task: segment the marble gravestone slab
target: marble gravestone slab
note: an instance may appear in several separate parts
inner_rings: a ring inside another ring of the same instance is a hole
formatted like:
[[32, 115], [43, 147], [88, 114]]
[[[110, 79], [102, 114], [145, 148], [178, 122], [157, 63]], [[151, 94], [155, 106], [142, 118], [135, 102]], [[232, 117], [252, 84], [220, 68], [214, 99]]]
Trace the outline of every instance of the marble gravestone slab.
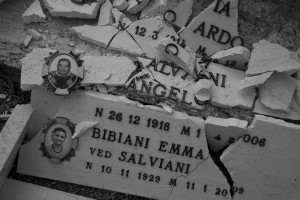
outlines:
[[[204, 129], [204, 120], [197, 117], [192, 117], [175, 111], [170, 114], [165, 110], [155, 107], [145, 106], [129, 100], [124, 97], [116, 97], [112, 95], [107, 95], [91, 91], [70, 94], [56, 114], [57, 117], [64, 117], [77, 124], [83, 121], [89, 121], [98, 122], [95, 126], [77, 138], [78, 144], [75, 154], [70, 160], [57, 163], [52, 163], [48, 157], [44, 157], [40, 147], [41, 132], [29, 142], [21, 146], [17, 170], [19, 173], [52, 179], [132, 194], [161, 200], [186, 198], [187, 199], [231, 199], [229, 185], [221, 172], [209, 156]], [[220, 190], [226, 190], [226, 196], [215, 193]]]

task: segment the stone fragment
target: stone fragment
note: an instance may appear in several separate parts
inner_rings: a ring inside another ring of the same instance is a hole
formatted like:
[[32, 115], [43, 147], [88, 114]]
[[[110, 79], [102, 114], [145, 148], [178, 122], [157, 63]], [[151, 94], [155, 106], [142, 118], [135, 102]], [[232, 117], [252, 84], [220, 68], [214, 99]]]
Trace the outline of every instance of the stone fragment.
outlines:
[[297, 62], [297, 60], [293, 59], [289, 51], [286, 49], [282, 47], [277, 44], [270, 43], [264, 40], [263, 40], [258, 43], [254, 43], [253, 46], [254, 48], [251, 54], [251, 56], [246, 73], [247, 76], [251, 76], [267, 72], [274, 72], [272, 71], [280, 72], [295, 71], [295, 72], [300, 69], [300, 63]]
[[162, 59], [170, 61], [163, 56], [161, 54], [156, 48], [155, 50], [155, 45], [161, 40], [167, 37], [168, 36], [172, 36], [177, 39], [178, 38], [179, 38], [174, 29], [174, 28], [158, 18], [152, 18], [148, 19], [144, 19], [136, 21], [133, 23], [126, 29], [131, 35], [134, 39], [139, 45], [145, 53], [147, 57], [153, 59], [157, 58], [158, 60]]
[[294, 93], [291, 104], [290, 108], [292, 108], [290, 109], [296, 112], [300, 115], [300, 81], [297, 81], [297, 86]]
[[116, 27], [110, 25], [106, 26], [96, 26], [84, 25], [82, 26], [72, 27], [71, 30], [75, 32], [78, 36], [81, 39], [95, 44], [101, 47], [102, 47], [106, 48], [109, 44], [112, 39], [119, 31]]
[[109, 86], [122, 86], [127, 80], [130, 75], [136, 68], [132, 61], [127, 57], [105, 56], [86, 56], [82, 58], [84, 60], [83, 65], [85, 70], [85, 74], [84, 78], [81, 83], [84, 86], [95, 84], [105, 84]]
[[140, 17], [141, 18], [150, 18], [160, 16], [162, 17], [167, 10], [175, 9], [179, 4], [182, 0], [175, 0], [177, 1], [171, 0], [151, 0], [148, 4], [142, 11]]
[[71, 18], [81, 18], [92, 19], [96, 18], [97, 15], [100, 7], [104, 2], [106, 0], [98, 0], [95, 2], [90, 3], [92, 4], [85, 4], [81, 5], [73, 3], [71, 0], [65, 0], [61, 1], [53, 0], [43, 0], [45, 6], [48, 10], [52, 16], [64, 17]]
[[41, 36], [41, 34], [37, 31], [34, 29], [28, 29], [28, 33], [32, 36], [37, 40], [39, 40]]
[[41, 22], [45, 22], [46, 16], [44, 14], [40, 4], [39, 0], [35, 0], [25, 12], [23, 13], [22, 18], [22, 19], [24, 23]]
[[263, 84], [273, 73], [274, 72], [266, 72], [255, 76], [247, 77], [246, 77], [242, 80], [241, 81], [239, 85], [239, 89], [242, 89], [252, 87], [257, 87]]
[[238, 46], [232, 48], [217, 52], [211, 56], [213, 62], [218, 63], [224, 65], [228, 67], [234, 68], [242, 71], [246, 71], [247, 69], [247, 65], [249, 61], [250, 57], [250, 52], [246, 47]]
[[84, 196], [78, 196], [73, 194], [52, 189], [47, 187], [43, 187], [38, 185], [33, 184], [15, 180], [8, 178], [10, 179], [7, 179], [4, 185], [2, 190], [0, 192], [1, 200], [22, 200], [26, 199], [35, 200], [54, 200], [52, 199], [59, 200], [91, 200], [93, 199], [82, 197]]
[[197, 98], [199, 101], [203, 102], [207, 101], [211, 99], [211, 89], [213, 85], [213, 84], [210, 80], [204, 79], [200, 79], [195, 85], [193, 90], [194, 94]]
[[30, 90], [35, 87], [37, 86], [41, 86], [44, 81], [42, 77], [43, 63], [44, 65], [45, 61], [44, 58], [49, 57], [50, 53], [52, 50], [44, 48], [36, 48], [38, 49], [34, 49], [28, 54], [23, 58], [21, 60], [22, 65], [21, 72], [21, 89], [24, 91]]
[[289, 111], [292, 98], [296, 88], [297, 84], [297, 80], [283, 73], [278, 73], [276, 72], [271, 75], [259, 89], [259, 98], [261, 102], [262, 103], [266, 106], [272, 109], [280, 110], [285, 111]]
[[173, 109], [173, 108], [165, 103], [161, 103], [163, 102], [159, 103], [159, 107], [160, 106], [169, 113], [172, 113]]
[[234, 200], [256, 200], [261, 199], [266, 200], [283, 199], [296, 200], [300, 198], [300, 182], [298, 181], [300, 177], [299, 165], [300, 161], [299, 153], [300, 153], [299, 145], [300, 141], [300, 126], [269, 117], [259, 115], [255, 115], [253, 122], [249, 127], [246, 135], [228, 148], [226, 149], [221, 157], [221, 160], [231, 175], [236, 191], [234, 195]]
[[246, 134], [247, 125], [247, 121], [231, 118], [226, 119], [213, 117], [210, 116], [206, 119], [205, 124], [205, 131], [207, 138], [208, 144], [211, 150], [215, 152], [219, 152], [218, 151], [223, 149], [227, 146], [235, 142], [239, 138]]
[[[117, 28], [122, 31], [127, 29], [132, 23], [130, 19], [128, 18], [122, 13], [122, 14], [119, 19], [119, 20], [118, 22], [116, 18], [116, 22], [113, 24], [111, 24]], [[116, 15], [117, 19], [119, 16]], [[120, 11], [119, 15], [121, 13]]]
[[106, 25], [111, 24], [114, 22], [113, 17], [112, 10], [113, 8], [111, 3], [110, 0], [105, 0], [105, 2], [101, 5], [99, 17], [98, 25], [102, 26]]
[[145, 54], [138, 44], [136, 42], [126, 30], [122, 31], [120, 31], [112, 40], [107, 48], [110, 50], [113, 50], [137, 56], [144, 56]]
[[103, 84], [98, 85], [100, 84], [96, 85], [98, 91], [104, 94], [108, 94], [108, 88], [107, 87], [109, 86], [106, 86]]
[[146, 67], [147, 66], [152, 62], [153, 62], [153, 60], [144, 58], [142, 57], [138, 57], [138, 61], [142, 64], [142, 67]]
[[151, 0], [128, 0], [129, 7], [128, 5], [127, 10], [127, 12], [131, 14], [135, 14], [142, 10], [148, 3]]
[[216, 106], [225, 107], [238, 107], [246, 109], [251, 109], [253, 105], [256, 94], [255, 92], [255, 88], [251, 88], [239, 89], [239, 84], [241, 80], [245, 78], [244, 72], [232, 68], [228, 68], [218, 64], [214, 63], [210, 63], [207, 69], [209, 73], [209, 80], [213, 81], [214, 85], [211, 89], [212, 96], [211, 97], [211, 103]]
[[27, 35], [23, 43], [26, 48], [28, 47], [33, 38], [31, 35]]
[[[56, 116], [64, 117], [77, 124], [84, 120], [99, 122], [95, 127], [78, 138], [78, 148], [74, 149], [76, 155], [65, 162], [54, 164], [40, 151], [42, 131], [28, 143], [21, 145], [17, 169], [18, 173], [41, 177], [100, 188], [148, 197], [154, 196], [158, 199], [169, 199], [171, 189], [178, 190], [178, 195], [189, 195], [190, 191], [186, 189], [188, 181], [196, 181], [193, 187], [190, 182], [189, 188], [202, 186], [200, 191], [195, 189], [192, 196], [211, 197], [210, 199], [230, 199], [229, 186], [221, 173], [211, 160], [208, 149], [204, 129], [204, 120], [198, 117], [194, 117], [174, 111], [170, 114], [163, 109], [153, 106], [147, 106], [131, 101], [126, 98], [112, 95], [106, 95], [92, 91], [72, 93], [61, 106]], [[229, 191], [227, 196], [215, 195], [216, 189], [220, 187]], [[154, 175], [154, 182], [142, 180], [142, 174]], [[206, 192], [201, 189], [206, 183], [208, 188]], [[101, 172], [103, 164], [105, 172]], [[181, 176], [183, 180], [175, 180]], [[112, 113], [118, 114], [111, 118]], [[156, 119], [159, 123], [156, 128]], [[162, 120], [162, 129], [159, 128]], [[137, 173], [141, 172], [140, 179]], [[179, 196], [173, 200], [179, 200]], [[208, 176], [203, 175], [206, 171]], [[104, 131], [107, 135], [103, 137]], [[176, 152], [180, 150], [180, 155]], [[174, 184], [178, 183], [175, 188]]]
[[238, 46], [243, 46], [244, 42], [242, 38], [239, 36], [237, 26], [238, 28], [238, 0], [215, 0], [212, 4], [198, 15], [187, 27], [180, 35], [184, 39], [186, 40], [188, 46], [195, 52], [200, 56], [204, 57], [209, 56], [219, 51]]
[[98, 124], [98, 122], [88, 121], [83, 121], [81, 122], [76, 125], [74, 135], [73, 133], [72, 139], [75, 139], [79, 137], [89, 130], [93, 127]]
[[112, 11], [112, 13], [114, 17], [116, 23], [119, 23], [117, 22], [122, 21], [122, 19], [126, 17], [127, 16], [118, 10], [119, 9], [113, 8]]
[[159, 42], [155, 47], [155, 48], [159, 50], [160, 53], [167, 57], [174, 62], [174, 64], [180, 67], [187, 72], [192, 76], [194, 76], [194, 72], [196, 55], [193, 51], [190, 50], [190, 51], [183, 48], [177, 44], [169, 37], [167, 37]]
[[126, 0], [114, 0], [113, 3], [113, 7], [116, 8], [121, 11], [127, 8], [129, 4]]
[[[193, 0], [185, 0], [179, 4], [176, 8], [172, 10], [174, 12], [166, 12], [165, 16], [165, 20], [174, 25], [181, 28], [186, 26], [187, 21], [192, 13]], [[175, 16], [174, 14], [175, 12]]]
[[[5, 181], [7, 176], [11, 169], [15, 160], [17, 153], [22, 142], [27, 132], [28, 125], [32, 115], [33, 111], [30, 105], [17, 105], [14, 109], [10, 117], [3, 128], [0, 133], [0, 190]], [[2, 196], [0, 194], [1, 198], [2, 200]]]

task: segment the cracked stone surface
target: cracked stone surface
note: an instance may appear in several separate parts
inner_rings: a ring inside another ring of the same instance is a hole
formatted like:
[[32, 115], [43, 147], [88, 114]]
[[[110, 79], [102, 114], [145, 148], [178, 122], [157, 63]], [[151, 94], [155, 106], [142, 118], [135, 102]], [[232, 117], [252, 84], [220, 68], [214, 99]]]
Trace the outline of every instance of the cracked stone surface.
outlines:
[[85, 71], [85, 76], [81, 83], [83, 86], [95, 84], [105, 84], [109, 86], [123, 86], [126, 81], [131, 74], [136, 68], [133, 62], [127, 57], [105, 56], [86, 56], [82, 58]]
[[97, 2], [94, 2], [90, 4], [79, 5], [74, 3], [70, 0], [59, 1], [53, 0], [43, 0], [45, 6], [48, 10], [52, 16], [64, 17], [73, 18], [82, 18], [91, 19], [96, 18], [98, 12], [101, 5], [105, 0], [97, 0]]
[[272, 71], [281, 72], [294, 71], [299, 70], [300, 66], [300, 63], [292, 57], [290, 53], [287, 49], [280, 46], [280, 45], [268, 42], [268, 41], [263, 40], [261, 41], [253, 44], [253, 49], [246, 73], [247, 76], [251, 76], [267, 72], [274, 72]]
[[39, 0], [35, 0], [25, 12], [23, 13], [22, 18], [22, 19], [24, 23], [39, 22], [45, 22], [46, 16], [44, 14], [40, 4]]
[[[207, 172], [206, 176], [200, 177], [191, 176], [186, 178], [196, 182], [195, 187], [204, 186], [202, 180], [207, 180], [208, 187], [207, 192], [204, 196], [213, 196], [217, 187], [222, 187], [224, 190], [229, 188], [225, 178], [221, 176], [221, 172], [216, 167], [209, 157], [204, 129], [204, 120], [198, 117], [194, 117], [174, 111], [171, 114], [163, 109], [152, 106], [145, 106], [122, 97], [107, 95], [91, 91], [84, 91], [86, 92], [71, 93], [69, 97], [64, 99], [55, 115], [68, 118], [74, 123], [79, 123], [85, 121], [98, 122], [98, 124], [92, 129], [81, 135], [76, 153], [76, 157], [72, 157], [69, 162], [64, 162], [59, 166], [60, 170], [49, 164], [49, 159], [42, 156], [42, 152], [37, 150], [40, 146], [40, 135], [36, 135], [31, 141], [21, 146], [19, 158], [18, 169], [19, 173], [86, 185], [111, 190], [129, 193], [146, 197], [155, 197], [159, 199], [166, 200], [169, 198], [169, 192], [173, 186], [169, 184], [172, 179], [178, 177], [191, 174], [195, 175]], [[124, 142], [126, 136], [131, 135], [132, 139], [139, 136], [149, 139], [149, 143], [145, 147], [145, 139], [142, 145], [134, 146], [131, 142], [119, 143], [111, 138], [107, 141], [96, 137], [94, 128], [98, 128], [103, 133], [104, 129], [114, 131], [119, 135], [118, 130], [122, 130], [123, 136], [122, 141]], [[140, 170], [140, 166], [149, 173], [160, 177], [159, 184], [154, 184], [148, 181], [139, 180], [136, 172]], [[155, 128], [147, 128], [147, 119], [149, 118], [170, 123], [162, 130]], [[163, 163], [164, 168], [158, 168], [162, 157], [165, 162], [172, 162], [172, 166], [178, 162], [184, 163], [185, 167], [181, 169], [173, 167], [164, 167], [168, 164]], [[181, 152], [185, 146], [194, 148], [191, 153], [179, 155], [175, 149], [171, 150], [172, 144], [176, 145], [179, 144], [179, 151]], [[122, 121], [111, 120], [108, 118], [112, 110], [122, 113]], [[140, 116], [140, 126], [128, 123], [128, 117], [131, 115]], [[102, 173], [100, 168], [95, 166], [103, 165], [103, 161], [113, 169], [110, 174]], [[105, 151], [110, 151], [112, 156], [110, 159], [97, 157], [98, 147], [104, 151], [103, 156], [105, 155]], [[188, 196], [190, 191], [186, 189], [187, 183], [183, 180], [178, 180], [177, 188], [181, 188]], [[128, 178], [120, 178], [120, 170], [124, 167], [130, 171]], [[87, 162], [93, 162], [93, 170], [86, 169]], [[94, 116], [96, 108], [103, 109], [102, 114]], [[91, 154], [91, 149], [96, 148], [97, 153]], [[219, 182], [214, 182], [212, 177], [216, 177]], [[217, 196], [211, 199], [222, 199]]]
[[[238, 28], [238, 0], [215, 0], [209, 7], [204, 10], [197, 16], [196, 16], [183, 32], [179, 34], [182, 38], [186, 40], [188, 46], [195, 52], [202, 56], [208, 56], [213, 54], [219, 51], [230, 48], [235, 46], [239, 46], [243, 45], [239, 36], [237, 26]], [[201, 54], [199, 50], [200, 46], [203, 50]]]
[[205, 130], [209, 147], [212, 151], [216, 152], [233, 143], [239, 138], [244, 135], [246, 134], [247, 125], [248, 125], [247, 121], [231, 118], [226, 119], [213, 117], [210, 116], [206, 119], [205, 124]]
[[262, 199], [266, 200], [283, 199], [289, 199], [294, 200], [299, 199], [300, 195], [299, 189], [300, 185], [299, 178], [300, 173], [299, 168], [300, 161], [299, 156], [299, 150], [298, 145], [300, 141], [300, 126], [269, 117], [258, 115], [257, 114], [247, 132], [248, 136], [250, 136], [250, 140], [248, 141], [249, 137], [245, 138], [242, 138], [225, 150], [225, 151], [221, 157], [221, 160], [228, 170], [236, 186], [244, 188], [244, 192], [241, 194], [237, 192], [234, 197], [235, 200], [253, 200]]

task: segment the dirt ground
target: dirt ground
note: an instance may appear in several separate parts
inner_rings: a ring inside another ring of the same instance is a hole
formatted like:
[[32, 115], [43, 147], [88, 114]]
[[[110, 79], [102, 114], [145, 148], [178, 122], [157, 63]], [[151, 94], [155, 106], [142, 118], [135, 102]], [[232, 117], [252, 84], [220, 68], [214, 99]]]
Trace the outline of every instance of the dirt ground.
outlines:
[[[34, 0], [7, 0], [0, 4], [0, 94], [5, 94], [8, 96], [4, 99], [0, 99], [0, 115], [7, 113], [9, 114], [16, 104], [29, 103], [30, 99], [30, 92], [22, 92], [19, 87], [20, 79], [21, 59], [35, 47], [57, 49], [66, 48], [72, 50], [78, 49], [83, 50], [88, 54], [99, 51], [101, 55], [111, 52], [80, 40], [74, 33], [70, 32], [70, 27], [87, 24], [92, 25], [96, 25], [98, 21], [98, 17], [93, 20], [74, 19], [53, 17], [44, 9], [47, 19], [45, 23], [34, 23], [26, 25], [22, 21], [21, 17], [23, 13]], [[269, 42], [277, 43], [290, 50], [295, 51], [300, 48], [300, 0], [240, 0], [239, 7], [239, 34], [244, 38], [246, 47], [252, 50], [252, 44], [266, 38]], [[9, 176], [15, 179], [65, 191], [96, 199], [107, 200], [112, 199], [147, 199], [129, 195], [88, 187], [73, 184], [27, 176], [15, 173], [15, 166]], [[204, 117], [211, 115], [219, 117], [233, 117], [247, 120], [250, 122], [253, 116], [251, 112], [239, 109], [222, 109], [207, 105], [205, 109], [200, 115]], [[27, 30], [33, 28], [43, 35], [39, 41], [33, 40], [27, 49], [23, 44], [27, 34]], [[195, 0], [191, 20], [210, 4], [214, 0]], [[0, 131], [6, 120], [0, 118]], [[130, 17], [135, 20], [139, 15]]]

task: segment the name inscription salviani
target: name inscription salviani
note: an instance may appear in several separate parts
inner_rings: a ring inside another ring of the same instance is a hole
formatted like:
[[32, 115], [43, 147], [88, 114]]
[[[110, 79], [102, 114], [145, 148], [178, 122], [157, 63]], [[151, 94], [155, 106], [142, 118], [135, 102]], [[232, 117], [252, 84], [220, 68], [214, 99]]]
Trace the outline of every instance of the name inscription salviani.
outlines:
[[21, 147], [18, 168], [19, 173], [81, 184], [153, 198], [168, 199], [172, 190], [179, 200], [182, 195], [191, 196], [190, 199], [204, 198], [223, 199], [231, 198], [228, 185], [223, 175], [211, 159], [208, 152], [203, 119], [189, 116], [181, 113], [174, 112], [170, 114], [163, 110], [156, 107], [146, 107], [130, 101], [123, 98], [91, 92], [73, 94], [63, 103], [56, 116], [68, 118], [72, 123], [79, 123], [85, 120], [99, 123], [79, 137], [78, 146], [73, 157], [69, 161], [65, 161], [58, 164], [50, 162], [39, 149], [39, 134], [29, 142]]

